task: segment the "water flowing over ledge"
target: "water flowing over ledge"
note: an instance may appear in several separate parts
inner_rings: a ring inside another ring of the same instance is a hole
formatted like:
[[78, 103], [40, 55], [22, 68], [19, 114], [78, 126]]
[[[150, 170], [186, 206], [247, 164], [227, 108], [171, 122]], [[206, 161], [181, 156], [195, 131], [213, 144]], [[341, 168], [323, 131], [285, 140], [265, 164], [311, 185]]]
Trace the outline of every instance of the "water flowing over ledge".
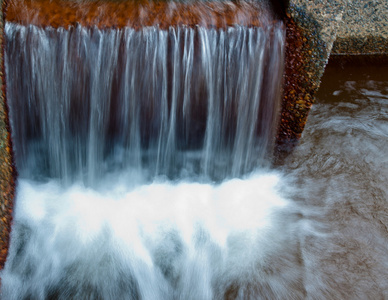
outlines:
[[[281, 80], [283, 68], [285, 29], [282, 23], [264, 18], [254, 24], [236, 9], [233, 17], [220, 23], [220, 18], [208, 18], [201, 11], [205, 3], [199, 3], [202, 23], [181, 25], [179, 20], [170, 26], [152, 20], [143, 27], [102, 26], [97, 22], [61, 25], [40, 23], [42, 15], [29, 14], [32, 25], [10, 18], [5, 27], [6, 43], [5, 57], [7, 88], [16, 164], [19, 172], [12, 243], [6, 266], [1, 275], [3, 296], [9, 299], [37, 298], [48, 299], [189, 299], [256, 298], [262, 296], [288, 295], [286, 286], [302, 295], [301, 275], [296, 252], [281, 253], [287, 245], [295, 245], [298, 240], [292, 239], [294, 228], [289, 221], [294, 219], [298, 210], [278, 193], [279, 174], [260, 171], [272, 153], [278, 118]], [[267, 276], [281, 267], [282, 275]], [[272, 266], [274, 255], [282, 259]], [[241, 17], [244, 22], [233, 24]]]
[[[45, 183], [19, 178], [12, 243], [6, 267], [0, 274], [2, 281], [1, 297], [6, 299], [39, 298], [125, 298], [134, 299], [156, 297], [163, 299], [286, 299], [292, 297], [298, 299], [382, 299], [388, 294], [387, 275], [387, 199], [388, 193], [387, 150], [387, 73], [381, 66], [368, 75], [365, 82], [360, 84], [358, 76], [365, 72], [357, 68], [351, 72], [355, 77], [347, 78], [337, 66], [329, 77], [334, 79], [333, 90], [326, 85], [323, 89], [325, 94], [312, 111], [309, 122], [300, 145], [293, 154], [286, 159], [282, 168], [293, 179], [288, 184], [285, 176], [258, 175], [246, 176], [244, 180], [225, 180], [218, 185], [187, 182], [143, 182], [140, 189], [138, 176], [110, 176], [113, 181], [103, 180], [109, 185], [91, 189], [78, 180], [64, 189], [63, 183], [51, 178]], [[315, 69], [327, 56], [316, 50], [313, 37], [325, 32], [312, 25], [311, 35], [300, 36], [298, 48], [292, 48], [287, 37], [288, 49], [299, 49], [293, 52], [306, 54], [308, 58], [303, 69], [289, 68], [291, 77], [296, 78], [305, 71], [309, 78], [312, 63]], [[11, 153], [7, 125], [1, 125], [2, 199], [2, 226], [9, 223], [10, 212], [7, 200], [12, 200], [12, 182], [10, 191], [5, 184], [12, 159], [7, 153]], [[304, 111], [312, 100], [297, 92], [296, 98]], [[328, 20], [332, 18], [332, 0], [327, 10], [312, 8]], [[136, 243], [126, 243], [122, 237], [132, 234]], [[316, 76], [305, 82], [316, 90]], [[306, 10], [298, 10], [300, 18], [306, 22]], [[115, 199], [106, 195], [105, 188], [115, 192]], [[322, 5], [325, 1], [305, 1], [310, 5]], [[183, 204], [175, 206], [176, 216], [169, 211], [173, 203]], [[294, 201], [283, 201], [279, 196], [285, 194]], [[152, 225], [160, 224], [160, 232], [153, 232]], [[296, 119], [299, 123], [306, 119], [297, 115]], [[280, 177], [280, 186], [272, 189]], [[376, 74], [383, 74], [382, 79], [375, 78]], [[177, 199], [178, 192], [186, 197]], [[295, 114], [289, 113], [290, 119], [295, 119]], [[0, 239], [4, 244], [4, 230]], [[218, 206], [212, 207], [212, 198]], [[300, 209], [295, 208], [295, 202], [299, 203]], [[130, 221], [124, 214], [133, 216]], [[4, 112], [0, 111], [3, 122]]]
[[7, 23], [5, 29], [7, 40], [6, 65], [7, 85], [16, 160], [19, 173], [24, 177], [43, 177], [60, 178], [71, 183], [76, 177], [90, 184], [107, 172], [131, 168], [151, 175], [164, 175], [170, 178], [178, 178], [187, 175], [204, 177], [215, 180], [246, 174], [264, 163], [273, 146], [278, 114], [284, 43], [284, 28], [280, 23], [261, 28], [231, 27], [226, 30], [180, 27], [163, 30], [152, 26], [139, 31], [130, 28], [114, 30], [89, 29], [78, 26], [69, 30], [48, 28], [42, 29], [33, 25], [27, 26]]

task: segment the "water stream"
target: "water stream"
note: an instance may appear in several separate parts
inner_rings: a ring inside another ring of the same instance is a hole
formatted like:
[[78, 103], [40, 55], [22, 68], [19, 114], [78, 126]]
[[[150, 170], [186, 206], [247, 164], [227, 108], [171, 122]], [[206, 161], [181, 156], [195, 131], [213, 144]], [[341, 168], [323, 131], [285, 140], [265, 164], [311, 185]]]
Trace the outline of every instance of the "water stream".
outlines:
[[[233, 27], [223, 30], [183, 27], [161, 30], [157, 27], [148, 27], [138, 31], [131, 28], [101, 30], [97, 28], [88, 29], [80, 26], [66, 30], [49, 28], [42, 29], [33, 25], [24, 26], [7, 22], [5, 31], [8, 38], [7, 65], [7, 87], [13, 131], [17, 166], [21, 176], [33, 178], [37, 176], [61, 179], [71, 183], [77, 178], [92, 186], [108, 172], [130, 169], [151, 178], [160, 174], [172, 179], [190, 175], [220, 180], [245, 174], [263, 163], [273, 144], [277, 120], [283, 57], [284, 29], [280, 23], [261, 28]], [[269, 82], [264, 88], [263, 81]]]
[[281, 24], [261, 28], [233, 27], [225, 29], [174, 27], [164, 31], [151, 26], [137, 32], [131, 29], [109, 30], [79, 27], [68, 29], [39, 28], [8, 23], [6, 27], [7, 45], [6, 61], [7, 83], [17, 167], [19, 172], [10, 250], [5, 267], [1, 272], [1, 299], [384, 299], [388, 293], [388, 189], [386, 183], [388, 179], [388, 78], [383, 67], [341, 70], [338, 66], [329, 67], [300, 144], [281, 166], [269, 167], [278, 102], [284, 32]]
[[[257, 296], [257, 276], [266, 278], [266, 272], [257, 274], [257, 269], [268, 268], [267, 259], [283, 245], [290, 242], [287, 236], [276, 232], [293, 232], [286, 220], [292, 218], [288, 201], [276, 193], [279, 174], [274, 171], [265, 172], [272, 152], [279, 108], [281, 77], [283, 69], [284, 27], [280, 22], [272, 22], [260, 27], [236, 26], [217, 28], [180, 26], [163, 29], [153, 25], [139, 30], [127, 27], [115, 29], [86, 28], [80, 25], [66, 29], [8, 23], [4, 26], [7, 39], [6, 64], [7, 88], [16, 164], [19, 173], [11, 250], [2, 277], [2, 295], [7, 299], [212, 299], [237, 294], [244, 298]], [[300, 277], [291, 278], [287, 285], [300, 286]], [[266, 281], [279, 285], [286, 279], [267, 278]], [[283, 214], [283, 218], [273, 223], [272, 216]], [[265, 294], [272, 293], [270, 283]]]

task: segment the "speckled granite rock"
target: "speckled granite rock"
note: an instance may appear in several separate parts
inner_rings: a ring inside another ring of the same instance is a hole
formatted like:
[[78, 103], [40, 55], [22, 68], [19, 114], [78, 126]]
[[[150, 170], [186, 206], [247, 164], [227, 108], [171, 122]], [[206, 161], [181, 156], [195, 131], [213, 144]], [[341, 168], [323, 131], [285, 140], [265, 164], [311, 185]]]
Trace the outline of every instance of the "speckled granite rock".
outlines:
[[[380, 55], [388, 56], [388, 0], [375, 0], [371, 1], [359, 0], [291, 0], [288, 12], [288, 27], [286, 52], [286, 60], [284, 93], [279, 130], [277, 138], [278, 152], [290, 152], [301, 136], [306, 122], [309, 110], [313, 102], [315, 93], [318, 89], [327, 62], [331, 54], [338, 54], [347, 56], [355, 54]], [[295, 31], [299, 37], [296, 42]], [[289, 38], [293, 35], [293, 41]], [[290, 29], [291, 20], [293, 24]]]
[[325, 45], [323, 50], [325, 55], [325, 60], [327, 60], [331, 51], [332, 47], [337, 35], [337, 33], [341, 28], [344, 12], [347, 7], [347, 0], [292, 0], [289, 9], [289, 13], [301, 28], [308, 31], [309, 33], [314, 35], [313, 38], [318, 38], [322, 40]]
[[337, 37], [333, 46], [332, 54], [352, 55], [355, 54], [388, 54], [388, 0], [359, 0], [357, 1], [348, 1], [337, 33]]
[[[301, 136], [306, 122], [309, 110], [313, 102], [315, 92], [317, 91], [337, 33], [343, 14], [346, 4], [343, 0], [316, 0], [312, 1], [300, 0], [291, 0], [288, 12], [286, 57], [284, 93], [283, 98], [281, 116], [281, 120], [277, 137], [277, 153], [276, 157], [281, 156], [281, 153], [291, 151]], [[291, 29], [289, 24], [293, 24]]]

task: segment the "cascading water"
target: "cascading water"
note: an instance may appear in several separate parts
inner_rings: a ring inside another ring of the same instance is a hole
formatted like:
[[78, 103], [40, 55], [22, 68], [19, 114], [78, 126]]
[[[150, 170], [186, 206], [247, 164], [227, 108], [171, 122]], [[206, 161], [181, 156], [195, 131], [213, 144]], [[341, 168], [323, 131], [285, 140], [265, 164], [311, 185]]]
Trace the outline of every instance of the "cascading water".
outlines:
[[[7, 88], [10, 107], [18, 169], [22, 176], [44, 176], [72, 181], [74, 177], [83, 179], [90, 184], [107, 172], [130, 168], [141, 174], [145, 170], [150, 176], [165, 175], [171, 178], [179, 178], [186, 172], [218, 180], [241, 175], [258, 167], [271, 147], [276, 126], [281, 75], [284, 32], [280, 24], [263, 28], [232, 27], [225, 30], [183, 27], [160, 30], [155, 26], [136, 31], [131, 28], [116, 30], [87, 29], [80, 26], [67, 30], [7, 24], [5, 29], [8, 40], [7, 63]], [[264, 79], [270, 83], [263, 88]]]
[[2, 273], [2, 296], [6, 299], [227, 299], [287, 298], [291, 288], [296, 299], [303, 294], [297, 255], [291, 251], [283, 253], [282, 248], [298, 243], [293, 237], [292, 214], [297, 211], [277, 193], [278, 176], [275, 172], [264, 173], [258, 168], [264, 166], [273, 144], [283, 63], [284, 29], [281, 23], [274, 22], [255, 27], [237, 25], [220, 28], [209, 26], [171, 26], [166, 29], [151, 25], [138, 30], [130, 27], [104, 29], [79, 25], [65, 29], [8, 22], [5, 26], [7, 91], [17, 168], [20, 176], [18, 181], [15, 218], [9, 257]]

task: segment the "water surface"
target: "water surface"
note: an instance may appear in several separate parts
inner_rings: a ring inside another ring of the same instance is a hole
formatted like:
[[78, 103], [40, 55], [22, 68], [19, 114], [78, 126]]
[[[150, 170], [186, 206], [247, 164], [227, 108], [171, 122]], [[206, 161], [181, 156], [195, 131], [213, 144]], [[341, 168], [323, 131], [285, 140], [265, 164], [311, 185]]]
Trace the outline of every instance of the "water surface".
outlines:
[[385, 66], [358, 64], [329, 65], [323, 79], [322, 85], [317, 97], [317, 102], [313, 107], [300, 143], [292, 155], [287, 158], [282, 169], [293, 184], [286, 187], [284, 191], [303, 207], [303, 226], [299, 233], [301, 257], [304, 270], [304, 284], [307, 298], [314, 299], [385, 299], [388, 294], [388, 158], [388, 78]]

